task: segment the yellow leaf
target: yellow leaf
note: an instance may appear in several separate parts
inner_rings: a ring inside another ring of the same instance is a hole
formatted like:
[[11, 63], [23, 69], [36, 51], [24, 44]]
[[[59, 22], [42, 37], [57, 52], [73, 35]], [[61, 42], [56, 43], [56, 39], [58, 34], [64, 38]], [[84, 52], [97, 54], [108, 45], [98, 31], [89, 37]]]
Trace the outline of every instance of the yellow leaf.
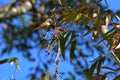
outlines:
[[82, 14], [80, 13], [78, 13], [75, 18], [73, 22], [74, 22], [78, 21], [81, 17]]

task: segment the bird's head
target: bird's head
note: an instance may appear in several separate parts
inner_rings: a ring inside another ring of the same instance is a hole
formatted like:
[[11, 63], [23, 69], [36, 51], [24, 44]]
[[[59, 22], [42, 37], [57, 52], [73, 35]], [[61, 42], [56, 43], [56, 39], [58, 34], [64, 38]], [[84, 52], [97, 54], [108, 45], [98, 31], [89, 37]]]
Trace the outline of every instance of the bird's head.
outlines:
[[53, 25], [53, 20], [52, 19], [48, 19], [40, 25], [40, 29], [45, 29], [49, 28], [52, 23]]

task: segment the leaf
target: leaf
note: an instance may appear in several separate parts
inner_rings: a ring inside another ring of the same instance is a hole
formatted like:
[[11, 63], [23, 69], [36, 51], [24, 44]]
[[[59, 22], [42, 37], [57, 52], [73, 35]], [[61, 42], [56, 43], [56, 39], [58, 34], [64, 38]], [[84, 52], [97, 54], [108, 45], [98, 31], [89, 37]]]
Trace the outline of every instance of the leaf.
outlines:
[[52, 37], [51, 41], [48, 46], [49, 51], [50, 50], [54, 48], [55, 44], [57, 39], [54, 37]]
[[105, 26], [108, 26], [110, 22], [111, 18], [111, 14], [109, 12], [106, 16], [105, 22]]
[[113, 33], [115, 30], [113, 27], [111, 30], [105, 32], [107, 33], [103, 34], [103, 37], [106, 39], [110, 37]]
[[120, 18], [116, 13], [115, 16], [119, 21], [120, 19]]
[[95, 49], [99, 51], [103, 54], [105, 54], [104, 50], [103, 52], [103, 47], [98, 45], [93, 46], [95, 47]]
[[93, 66], [91, 66], [89, 71], [86, 76], [87, 76], [87, 78], [88, 80], [93, 76], [91, 75], [95, 72], [94, 71], [98, 64], [99, 59], [93, 64], [91, 65]]
[[111, 52], [115, 59], [118, 63], [119, 64], [120, 64], [120, 60], [119, 57], [114, 53], [116, 52], [111, 51]]
[[115, 49], [120, 49], [120, 42], [116, 47]]
[[22, 22], [22, 26], [24, 26], [25, 22], [25, 16], [23, 15], [20, 16]]
[[101, 68], [102, 63], [104, 62], [106, 57], [105, 56], [101, 58], [98, 63], [97, 70], [97, 75], [99, 75]]
[[92, 76], [92, 79], [90, 80], [106, 80], [107, 77], [104, 75], [95, 75], [97, 76]]
[[91, 33], [91, 31], [89, 29], [87, 32], [82, 35], [84, 37]]
[[111, 70], [115, 72], [116, 72], [116, 70], [112, 68], [107, 66], [104, 66], [100, 68]]
[[115, 52], [116, 56], [120, 59], [120, 48], [116, 48], [114, 52]]
[[67, 47], [65, 46], [68, 39], [71, 34], [71, 31], [68, 31], [68, 32], [64, 34], [64, 37], [60, 39], [60, 44], [62, 55], [62, 56], [65, 60], [65, 51]]
[[4, 60], [0, 60], [0, 64], [3, 64], [8, 62], [10, 60], [8, 59], [2, 59]]
[[111, 24], [115, 27], [116, 31], [120, 32], [120, 24], [118, 23], [113, 23]]
[[7, 59], [0, 60], [0, 64], [9, 63], [13, 61], [19, 60], [19, 58], [5, 58]]
[[68, 38], [68, 44], [65, 46], [67, 47], [71, 44], [75, 37], [79, 36], [77, 35], [75, 35], [75, 31], [71, 31], [70, 38]]
[[109, 31], [108, 28], [108, 24], [107, 26], [105, 25], [101, 25], [101, 30], [103, 34], [105, 34]]
[[118, 46], [120, 42], [120, 34], [118, 33], [114, 33], [116, 34], [112, 34], [109, 38], [108, 40], [110, 45], [110, 50], [113, 49], [117, 49], [115, 48], [120, 46]]
[[20, 71], [20, 67], [19, 64], [15, 61], [14, 63], [18, 71], [19, 69]]
[[18, 58], [5, 58], [7, 59], [0, 60], [0, 64], [9, 63], [15, 64], [16, 67], [19, 71], [20, 69], [20, 68], [17, 62], [17, 60], [21, 60]]
[[117, 76], [112, 80], [120, 80], [120, 75], [119, 75]]
[[108, 4], [107, 0], [104, 0], [107, 6], [108, 8]]
[[81, 17], [81, 15], [83, 14], [79, 13], [77, 14], [76, 15], [74, 19], [73, 19], [72, 23], [76, 23]]
[[71, 7], [67, 7], [65, 11], [63, 11], [63, 13], [59, 19], [59, 23], [66, 22], [67, 23], [71, 21], [76, 17], [76, 13]]
[[[68, 48], [69, 45], [71, 45], [72, 49], [70, 49], [71, 51], [70, 51], [70, 54], [71, 52], [75, 52], [73, 50], [76, 47], [73, 45], [76, 44], [76, 40], [74, 40], [76, 36], [77, 37], [77, 35], [75, 35], [75, 32], [74, 31], [69, 31], [64, 35], [64, 37], [60, 39], [61, 51], [62, 51], [62, 56], [63, 56], [63, 58], [65, 58], [65, 56], [64, 56], [65, 54], [64, 53], [65, 53], [65, 51]], [[72, 53], [72, 54], [74, 54]], [[71, 55], [71, 54], [70, 55]]]

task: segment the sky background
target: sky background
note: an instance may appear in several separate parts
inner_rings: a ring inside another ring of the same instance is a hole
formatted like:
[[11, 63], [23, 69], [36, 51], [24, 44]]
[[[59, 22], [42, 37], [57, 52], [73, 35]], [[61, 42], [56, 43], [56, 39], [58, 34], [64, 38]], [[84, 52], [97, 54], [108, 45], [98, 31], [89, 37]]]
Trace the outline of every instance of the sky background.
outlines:
[[[35, 66], [35, 63], [33, 62], [29, 62], [27, 59], [23, 58], [23, 57], [20, 52], [19, 52], [14, 49], [13, 48], [12, 53], [11, 55], [5, 54], [4, 56], [0, 56], [0, 59], [2, 59], [10, 57], [17, 57], [21, 59], [21, 61], [18, 61], [19, 64], [21, 68], [21, 71], [16, 70], [14, 65], [12, 65], [12, 66], [8, 63], [1, 65], [0, 66], [0, 80], [10, 80], [11, 77], [12, 79], [12, 75], [14, 75], [16, 80], [29, 80], [28, 78], [26, 79], [26, 76], [29, 71], [30, 73], [29, 68], [31, 66]], [[120, 0], [106, 0], [108, 1], [109, 9], [113, 10], [114, 11], [120, 10]], [[68, 71], [73, 71], [73, 67], [71, 66], [69, 62], [64, 61], [64, 62], [61, 63], [59, 67], [60, 70], [63, 71], [67, 72]], [[12, 0], [0, 0], [0, 7], [7, 3], [8, 3]], [[51, 65], [50, 67], [50, 71], [52, 71], [55, 69], [51, 68], [55, 65]], [[38, 56], [36, 55], [38, 54], [34, 54], [34, 57]], [[0, 29], [2, 25], [0, 22]], [[0, 42], [1, 46], [0, 46], [2, 49], [2, 44]], [[34, 51], [37, 53], [37, 50]], [[45, 56], [44, 54], [41, 56]], [[104, 1], [103, 4], [105, 4]], [[39, 61], [36, 62], [39, 63]]]

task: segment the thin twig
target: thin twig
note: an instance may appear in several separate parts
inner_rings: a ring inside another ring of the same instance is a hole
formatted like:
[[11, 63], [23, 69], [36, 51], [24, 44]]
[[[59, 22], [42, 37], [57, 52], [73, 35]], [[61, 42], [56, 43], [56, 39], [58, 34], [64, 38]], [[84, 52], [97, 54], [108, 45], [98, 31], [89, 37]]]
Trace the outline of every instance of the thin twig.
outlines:
[[60, 44], [60, 40], [58, 40], [58, 52], [56, 57], [55, 64], [58, 64], [60, 60], [60, 55], [61, 51]]

